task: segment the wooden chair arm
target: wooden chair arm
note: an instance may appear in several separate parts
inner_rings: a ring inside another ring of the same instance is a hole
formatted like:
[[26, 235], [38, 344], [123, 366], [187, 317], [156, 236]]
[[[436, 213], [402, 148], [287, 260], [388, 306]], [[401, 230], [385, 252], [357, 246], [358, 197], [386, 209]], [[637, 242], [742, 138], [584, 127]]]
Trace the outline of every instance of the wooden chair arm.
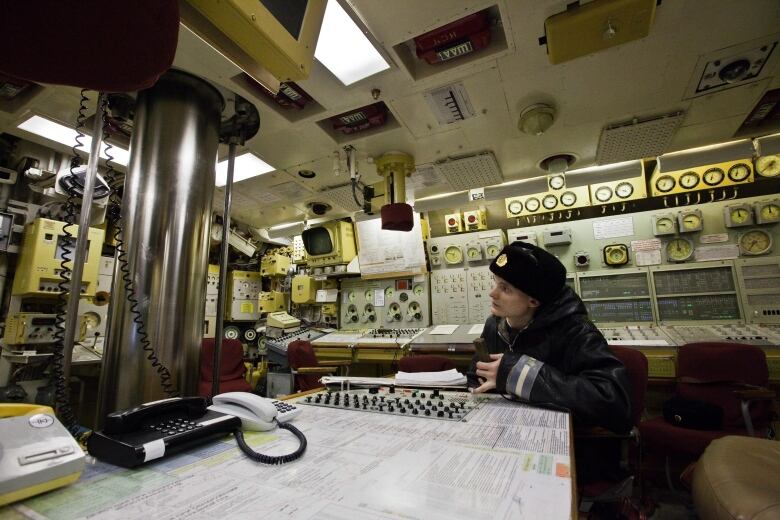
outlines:
[[330, 361], [325, 361], [319, 363], [332, 367], [337, 367], [350, 366], [352, 362], [351, 360], [328, 360]]
[[753, 400], [774, 399], [776, 395], [775, 391], [765, 388], [750, 388], [752, 389], [735, 390], [734, 394], [742, 400]]
[[294, 371], [295, 373], [302, 374], [330, 374], [336, 371], [336, 367], [300, 367]]

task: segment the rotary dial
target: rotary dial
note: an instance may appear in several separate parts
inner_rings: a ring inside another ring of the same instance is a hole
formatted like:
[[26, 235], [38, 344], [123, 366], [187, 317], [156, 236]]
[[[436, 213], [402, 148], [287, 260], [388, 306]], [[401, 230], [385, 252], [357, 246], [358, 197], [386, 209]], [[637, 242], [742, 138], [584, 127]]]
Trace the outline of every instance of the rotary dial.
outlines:
[[772, 243], [772, 237], [768, 232], [760, 229], [753, 229], [741, 235], [738, 240], [739, 246], [743, 254], [748, 255], [759, 255], [767, 253], [771, 249]]
[[667, 259], [677, 262], [681, 262], [689, 259], [693, 253], [693, 246], [691, 241], [683, 238], [675, 238], [668, 242], [666, 247]]

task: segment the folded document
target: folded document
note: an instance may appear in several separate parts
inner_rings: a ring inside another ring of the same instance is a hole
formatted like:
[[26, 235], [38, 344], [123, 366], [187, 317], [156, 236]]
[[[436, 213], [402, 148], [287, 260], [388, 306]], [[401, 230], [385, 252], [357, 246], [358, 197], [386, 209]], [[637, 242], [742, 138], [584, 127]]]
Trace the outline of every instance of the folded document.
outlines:
[[399, 371], [396, 375], [395, 379], [396, 385], [415, 386], [465, 386], [467, 382], [466, 377], [455, 369], [435, 372], [414, 372], [412, 373]]

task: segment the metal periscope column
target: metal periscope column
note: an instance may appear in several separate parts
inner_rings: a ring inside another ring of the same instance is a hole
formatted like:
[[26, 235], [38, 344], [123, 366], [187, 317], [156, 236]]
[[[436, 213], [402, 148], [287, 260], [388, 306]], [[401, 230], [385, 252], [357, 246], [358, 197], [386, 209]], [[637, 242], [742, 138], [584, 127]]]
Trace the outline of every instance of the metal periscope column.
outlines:
[[[123, 225], [122, 239], [132, 288], [128, 291], [122, 279], [121, 262], [116, 262], [108, 342], [103, 360], [98, 403], [98, 422], [108, 413], [167, 397], [161, 386], [160, 376], [152, 365], [134, 320], [138, 317], [143, 321], [149, 344], [172, 376], [171, 383], [182, 395], [196, 395], [199, 361], [205, 303], [209, 239], [220, 123], [224, 100], [221, 94], [207, 82], [184, 72], [169, 71], [151, 88], [139, 93], [136, 107], [130, 159], [123, 197], [122, 219]], [[138, 302], [136, 315], [128, 298], [128, 292]]]

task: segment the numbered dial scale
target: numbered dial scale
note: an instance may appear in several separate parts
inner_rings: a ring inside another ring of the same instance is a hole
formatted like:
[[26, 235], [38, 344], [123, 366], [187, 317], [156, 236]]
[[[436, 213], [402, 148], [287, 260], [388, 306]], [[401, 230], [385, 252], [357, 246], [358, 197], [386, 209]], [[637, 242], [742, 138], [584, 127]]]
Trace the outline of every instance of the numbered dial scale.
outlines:
[[780, 176], [780, 154], [774, 154], [770, 155], [766, 155], [756, 158], [756, 172], [763, 177], [775, 177]]
[[773, 242], [771, 234], [763, 229], [753, 229], [741, 234], [738, 239], [738, 243], [740, 250], [743, 255], [752, 256], [767, 254], [771, 250]]
[[667, 242], [665, 250], [666, 250], [667, 259], [672, 262], [683, 262], [688, 260], [693, 256], [694, 248], [693, 242], [687, 238], [677, 237]]
[[446, 263], [451, 265], [455, 264], [459, 264], [463, 262], [463, 252], [460, 246], [455, 245], [451, 245], [446, 248], [444, 252], [444, 256]]
[[754, 204], [754, 210], [757, 224], [762, 224], [775, 223], [780, 221], [780, 201], [775, 200], [773, 201], [758, 202]]
[[749, 226], [754, 224], [752, 209], [748, 204], [736, 204], [724, 208], [724, 214], [725, 226], [730, 228], [735, 227]]
[[665, 214], [663, 215], [657, 215], [653, 216], [653, 232], [655, 236], [675, 234], [676, 230], [676, 220], [673, 214]]
[[700, 210], [687, 210], [679, 212], [678, 216], [678, 221], [679, 229], [681, 233], [700, 231], [703, 229], [703, 225], [702, 214]]
[[604, 247], [603, 252], [603, 258], [606, 265], [611, 266], [617, 266], [626, 265], [629, 260], [629, 256], [628, 247], [624, 244], [612, 244]]

